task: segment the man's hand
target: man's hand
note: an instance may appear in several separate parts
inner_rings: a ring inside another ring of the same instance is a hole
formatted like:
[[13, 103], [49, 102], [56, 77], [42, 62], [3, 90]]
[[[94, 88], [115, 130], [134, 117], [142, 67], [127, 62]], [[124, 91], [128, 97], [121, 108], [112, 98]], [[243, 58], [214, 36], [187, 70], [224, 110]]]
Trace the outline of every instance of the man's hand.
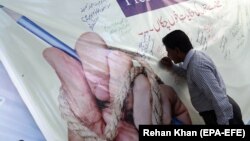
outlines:
[[168, 57], [163, 57], [160, 61], [159, 63], [162, 68], [171, 69], [173, 65], [173, 64], [172, 60]]

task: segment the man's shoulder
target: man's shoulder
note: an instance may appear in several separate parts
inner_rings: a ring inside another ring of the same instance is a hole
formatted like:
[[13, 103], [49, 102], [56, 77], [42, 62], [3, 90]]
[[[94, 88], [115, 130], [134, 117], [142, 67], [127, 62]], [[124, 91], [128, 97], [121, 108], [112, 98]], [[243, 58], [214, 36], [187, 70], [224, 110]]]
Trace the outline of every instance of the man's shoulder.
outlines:
[[195, 60], [199, 60], [197, 61], [202, 60], [211, 60], [211, 58], [206, 52], [199, 50], [195, 50], [194, 56], [193, 59]]
[[190, 65], [191, 63], [192, 67], [199, 68], [205, 65], [206, 66], [207, 64], [211, 64], [212, 62], [212, 60], [210, 56], [204, 52], [199, 50], [195, 50], [195, 52], [190, 62]]
[[197, 55], [201, 55], [204, 56], [202, 55], [208, 56], [208, 54], [202, 50], [195, 49], [195, 54]]

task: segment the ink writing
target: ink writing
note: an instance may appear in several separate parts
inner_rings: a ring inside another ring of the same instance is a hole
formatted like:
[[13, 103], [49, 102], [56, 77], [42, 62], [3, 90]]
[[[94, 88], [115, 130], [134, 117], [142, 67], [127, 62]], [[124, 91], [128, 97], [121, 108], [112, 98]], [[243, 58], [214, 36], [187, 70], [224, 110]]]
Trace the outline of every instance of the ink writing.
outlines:
[[153, 55], [154, 41], [154, 39], [148, 34], [144, 34], [143, 37], [139, 43], [139, 44], [137, 52], [139, 54], [143, 57], [146, 57], [148, 55]]
[[99, 19], [100, 14], [104, 12], [105, 10], [109, 9], [110, 5], [111, 5], [109, 1], [110, 0], [98, 0], [100, 1], [89, 2], [85, 2], [83, 7], [81, 9], [81, 15], [82, 13], [81, 20], [82, 22], [87, 23], [87, 24], [91, 30], [93, 30], [95, 26], [95, 25]]
[[118, 33], [119, 34], [125, 34], [129, 32], [130, 30], [131, 32], [131, 28], [127, 20], [128, 19], [122, 18], [124, 19], [120, 19], [119, 21], [112, 22], [114, 23], [107, 25], [104, 26], [104, 30], [109, 33], [112, 34]]

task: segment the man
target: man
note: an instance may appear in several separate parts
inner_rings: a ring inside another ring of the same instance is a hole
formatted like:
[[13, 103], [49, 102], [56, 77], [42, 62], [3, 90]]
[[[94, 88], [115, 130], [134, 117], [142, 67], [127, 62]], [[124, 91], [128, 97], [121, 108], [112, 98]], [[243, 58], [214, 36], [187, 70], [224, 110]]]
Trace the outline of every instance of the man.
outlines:
[[[209, 125], [211, 124], [215, 125], [244, 124], [242, 120], [241, 110], [235, 101], [227, 95], [225, 85], [221, 76], [212, 60], [209, 56], [202, 52], [197, 50], [194, 50], [189, 38], [183, 31], [179, 30], [175, 30], [167, 35], [162, 39], [163, 43], [167, 50], [168, 56], [161, 59], [160, 64], [176, 73], [180, 76], [184, 76], [187, 80], [190, 95], [192, 104], [199, 113], [204, 120], [205, 124]], [[174, 64], [183, 62], [182, 66], [178, 66]]]

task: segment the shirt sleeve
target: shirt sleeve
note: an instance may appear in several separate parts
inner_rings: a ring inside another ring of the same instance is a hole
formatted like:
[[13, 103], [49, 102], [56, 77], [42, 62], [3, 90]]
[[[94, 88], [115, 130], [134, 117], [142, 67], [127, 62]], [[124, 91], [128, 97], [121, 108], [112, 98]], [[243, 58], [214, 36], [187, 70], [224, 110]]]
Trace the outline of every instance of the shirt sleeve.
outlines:
[[231, 104], [230, 104], [224, 88], [220, 86], [220, 81], [218, 77], [216, 77], [214, 71], [213, 73], [213, 68], [210, 68], [206, 66], [199, 66], [194, 69], [192, 75], [194, 82], [197, 86], [205, 95], [208, 99], [210, 99], [214, 108], [215, 114], [216, 112], [217, 120], [218, 124], [222, 124], [225, 125], [229, 124], [229, 119], [232, 118], [228, 116], [228, 112], [229, 114], [231, 109], [232, 112], [232, 108]]
[[186, 78], [186, 70], [177, 65], [174, 64], [172, 67], [172, 71], [178, 75], [178, 76]]

